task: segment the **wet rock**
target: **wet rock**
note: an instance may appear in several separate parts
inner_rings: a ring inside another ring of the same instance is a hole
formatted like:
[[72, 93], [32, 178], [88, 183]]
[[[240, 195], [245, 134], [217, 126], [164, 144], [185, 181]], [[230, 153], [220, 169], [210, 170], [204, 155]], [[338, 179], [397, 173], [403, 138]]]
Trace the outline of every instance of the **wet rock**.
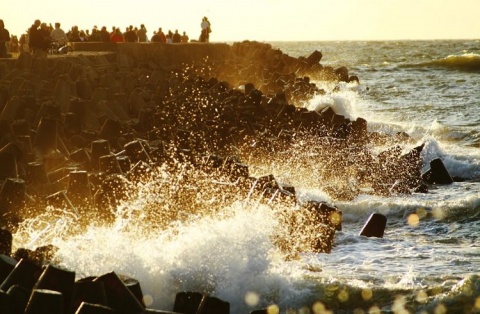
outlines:
[[446, 168], [443, 162], [439, 157], [430, 161], [430, 169], [422, 174], [422, 179], [426, 182], [430, 184], [450, 184], [454, 182], [454, 181], [450, 174]]
[[372, 214], [371, 214], [367, 221], [362, 228], [362, 229], [359, 234], [362, 236], [368, 237], [372, 237], [383, 238], [384, 232], [386, 227], [387, 219], [383, 214], [378, 213], [374, 213]]

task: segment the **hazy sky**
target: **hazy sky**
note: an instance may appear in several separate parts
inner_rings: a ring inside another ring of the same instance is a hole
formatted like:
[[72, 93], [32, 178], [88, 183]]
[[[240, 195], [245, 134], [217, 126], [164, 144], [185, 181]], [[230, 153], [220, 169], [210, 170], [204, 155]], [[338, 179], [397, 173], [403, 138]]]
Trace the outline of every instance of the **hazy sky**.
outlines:
[[111, 27], [118, 26], [123, 30], [128, 25], [138, 26], [142, 23], [146, 25], [150, 37], [155, 29], [186, 31], [190, 38], [199, 38], [201, 17], [207, 16], [212, 24], [211, 41], [233, 41], [250, 40], [267, 41], [286, 40], [290, 41], [303, 40], [357, 40], [410, 39], [480, 39], [480, 0], [236, 0], [173, 0], [167, 1], [151, 0], [0, 0], [0, 19], [4, 20], [7, 29], [13, 34], [20, 35], [37, 19], [49, 23], [60, 22], [65, 30], [76, 24], [82, 29], [91, 29], [94, 25]]

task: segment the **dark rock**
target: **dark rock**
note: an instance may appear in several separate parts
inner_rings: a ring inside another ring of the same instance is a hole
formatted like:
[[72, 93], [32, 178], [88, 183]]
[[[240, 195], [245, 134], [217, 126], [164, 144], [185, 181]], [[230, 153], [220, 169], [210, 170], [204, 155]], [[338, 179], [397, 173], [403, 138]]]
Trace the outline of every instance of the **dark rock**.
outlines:
[[454, 182], [454, 181], [445, 166], [443, 162], [439, 157], [430, 161], [430, 169], [426, 171], [426, 172], [422, 174], [422, 179], [426, 182], [430, 184], [450, 184]]
[[374, 213], [370, 215], [370, 216], [360, 232], [359, 235], [367, 237], [374, 237], [383, 238], [385, 229], [386, 228], [387, 218], [383, 215], [379, 213]]

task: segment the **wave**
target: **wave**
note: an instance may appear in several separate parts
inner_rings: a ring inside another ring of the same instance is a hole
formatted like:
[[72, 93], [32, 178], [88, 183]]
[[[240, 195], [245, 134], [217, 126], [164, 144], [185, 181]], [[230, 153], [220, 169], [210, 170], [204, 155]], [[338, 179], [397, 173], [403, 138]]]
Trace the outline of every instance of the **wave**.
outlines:
[[480, 72], [480, 55], [473, 53], [467, 53], [460, 55], [450, 55], [446, 57], [426, 62], [423, 62], [415, 64], [409, 64], [404, 67], [417, 67], [421, 68], [426, 67], [436, 67], [457, 70], [471, 72]]

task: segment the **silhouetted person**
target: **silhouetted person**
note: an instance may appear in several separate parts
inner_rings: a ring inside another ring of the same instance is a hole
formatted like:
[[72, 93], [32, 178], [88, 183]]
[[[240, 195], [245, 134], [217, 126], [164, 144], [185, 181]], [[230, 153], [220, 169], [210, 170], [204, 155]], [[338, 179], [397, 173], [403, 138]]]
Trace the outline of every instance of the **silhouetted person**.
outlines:
[[117, 43], [120, 42], [125, 42], [124, 37], [119, 28], [116, 28], [116, 29], [115, 33], [111, 36], [110, 41], [113, 42]]
[[200, 41], [203, 42], [209, 42], [209, 35], [211, 32], [211, 24], [206, 16], [202, 19], [201, 26], [201, 30]]
[[27, 29], [27, 33], [25, 33], [20, 36], [19, 43], [19, 52], [27, 52], [29, 51], [29, 47], [27, 41], [28, 34], [28, 30]]
[[100, 29], [101, 41], [104, 42], [110, 42], [110, 38], [111, 36], [109, 32], [107, 30], [106, 26], [103, 26], [101, 30]]
[[10, 53], [18, 53], [19, 51], [19, 41], [17, 36], [11, 36], [10, 45]]
[[172, 36], [172, 43], [180, 43], [181, 41], [181, 37], [179, 33], [178, 34], [178, 30], [175, 30], [175, 32]]
[[55, 42], [60, 46], [65, 46], [68, 41], [67, 35], [66, 34], [61, 27], [61, 24], [57, 22], [56, 24], [55, 22], [55, 28], [51, 31], [50, 35]]
[[161, 41], [159, 34], [155, 31], [154, 32], [154, 33], [152, 37], [151, 38], [151, 42], [160, 43]]
[[79, 33], [79, 41], [82, 42], [87, 42], [89, 37], [86, 32], [85, 33], [82, 29]]
[[167, 44], [171, 44], [173, 41], [173, 32], [170, 30], [169, 30], [166, 36], [166, 42]]
[[88, 41], [91, 42], [101, 42], [102, 40], [100, 32], [97, 27], [98, 26], [94, 26], [92, 30], [91, 34], [88, 38]]
[[29, 30], [29, 46], [33, 53], [37, 57], [47, 57], [47, 52], [51, 42], [50, 37], [47, 26], [39, 20], [35, 20], [34, 24], [33, 24]]
[[185, 31], [184, 31], [181, 37], [181, 42], [184, 43], [188, 43], [189, 39], [189, 38]]
[[71, 42], [80, 42], [82, 41], [80, 37], [80, 32], [78, 28], [78, 26], [73, 26], [67, 36], [68, 36], [68, 40]]
[[163, 43], [167, 43], [167, 38], [163, 31], [161, 27], [160, 27], [158, 31], [158, 34], [160, 38], [160, 42]]
[[138, 42], [146, 42], [148, 41], [147, 36], [147, 31], [144, 24], [141, 24], [140, 28], [137, 32], [138, 40]]
[[136, 42], [138, 41], [138, 37], [135, 31], [134, 30], [132, 25], [130, 25], [126, 32], [124, 36], [125, 42]]
[[7, 52], [7, 45], [10, 40], [10, 34], [8, 30], [6, 29], [5, 28], [4, 21], [2, 20], [0, 20], [0, 58], [6, 58], [8, 57]]

